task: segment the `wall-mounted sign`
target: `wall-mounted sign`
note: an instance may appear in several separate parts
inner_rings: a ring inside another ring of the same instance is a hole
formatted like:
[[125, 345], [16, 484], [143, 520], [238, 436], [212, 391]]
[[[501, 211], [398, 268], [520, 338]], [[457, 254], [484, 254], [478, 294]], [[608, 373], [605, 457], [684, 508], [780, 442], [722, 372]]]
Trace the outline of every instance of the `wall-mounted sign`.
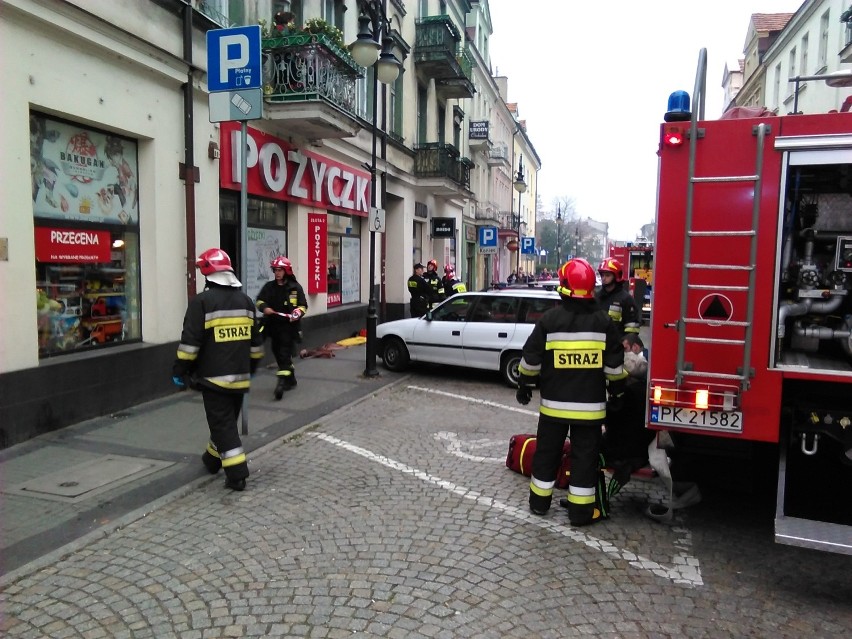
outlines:
[[487, 140], [489, 137], [489, 121], [469, 121], [469, 139], [474, 140]]
[[[321, 207], [364, 217], [369, 213], [371, 174], [309, 151], [296, 148], [283, 140], [248, 127], [247, 146], [247, 190], [249, 194], [280, 200], [293, 201], [312, 206]], [[239, 152], [240, 124], [235, 122], [222, 122], [221, 127], [220, 185], [227, 189], [240, 190], [240, 176], [241, 170]]]
[[308, 218], [308, 255], [309, 275], [307, 293], [312, 294], [323, 293], [327, 292], [327, 271], [326, 267], [327, 259], [327, 216], [322, 213], [309, 213]]
[[78, 125], [62, 122], [31, 112], [30, 129], [33, 211], [35, 216], [73, 221], [133, 225], [138, 224], [138, 187], [137, 146], [135, 141]]
[[109, 263], [111, 259], [111, 231], [86, 230], [62, 228], [35, 227], [35, 246], [36, 258], [39, 262], [52, 263]]
[[432, 218], [432, 238], [455, 238], [455, 218]]

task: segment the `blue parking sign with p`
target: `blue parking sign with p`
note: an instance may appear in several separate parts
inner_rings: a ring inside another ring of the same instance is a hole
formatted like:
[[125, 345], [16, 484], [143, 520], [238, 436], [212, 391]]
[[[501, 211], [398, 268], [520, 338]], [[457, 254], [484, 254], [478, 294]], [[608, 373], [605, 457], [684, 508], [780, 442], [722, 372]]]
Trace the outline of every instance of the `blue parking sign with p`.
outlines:
[[207, 32], [208, 91], [213, 92], [243, 89], [260, 88], [262, 84], [261, 69], [261, 33], [259, 24], [241, 27], [211, 30]]
[[521, 237], [521, 254], [535, 254], [535, 237]]

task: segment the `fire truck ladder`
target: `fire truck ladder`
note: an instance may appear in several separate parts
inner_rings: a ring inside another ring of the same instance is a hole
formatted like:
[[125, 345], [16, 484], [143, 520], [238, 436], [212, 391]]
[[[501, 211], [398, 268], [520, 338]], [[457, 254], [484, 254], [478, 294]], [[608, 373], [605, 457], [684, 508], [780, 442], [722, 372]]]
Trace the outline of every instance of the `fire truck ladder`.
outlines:
[[[677, 365], [677, 384], [681, 384], [686, 376], [738, 381], [741, 391], [749, 389], [752, 372], [750, 367], [754, 304], [755, 270], [757, 251], [757, 234], [759, 218], [763, 160], [765, 141], [768, 127], [763, 123], [756, 126], [754, 132], [757, 137], [756, 166], [754, 175], [742, 175], [711, 177], [697, 177], [695, 173], [697, 143], [701, 132], [697, 126], [697, 112], [693, 109], [690, 131], [689, 176], [685, 218], [684, 264], [681, 281], [680, 314]], [[699, 231], [693, 230], [694, 194], [696, 184], [725, 183], [732, 182], [752, 182], [754, 187], [751, 230], [715, 230]], [[718, 324], [718, 320], [708, 320], [698, 317], [689, 317], [687, 313], [687, 295], [690, 290], [705, 290], [746, 292], [746, 321], [727, 321], [724, 326], [735, 326], [744, 328], [744, 339], [726, 339], [692, 336], [687, 335], [689, 326]], [[745, 265], [698, 263], [691, 262], [691, 244], [693, 239], [713, 237], [736, 237], [750, 237], [749, 263]], [[734, 373], [694, 370], [691, 364], [684, 361], [686, 342], [741, 346], [743, 354], [742, 367]], [[700, 270], [748, 272], [748, 286], [694, 284], [690, 281], [690, 275]], [[699, 60], [699, 72], [694, 93], [703, 117], [703, 88], [701, 65], [706, 69], [706, 54], [704, 49]]]

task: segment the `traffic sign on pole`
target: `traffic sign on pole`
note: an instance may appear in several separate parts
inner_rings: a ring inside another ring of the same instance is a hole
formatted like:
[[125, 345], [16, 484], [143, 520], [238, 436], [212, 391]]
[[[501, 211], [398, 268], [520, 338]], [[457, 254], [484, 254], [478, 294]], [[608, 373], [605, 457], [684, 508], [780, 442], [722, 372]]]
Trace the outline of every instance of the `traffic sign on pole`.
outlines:
[[207, 32], [208, 91], [213, 92], [258, 88], [262, 87], [261, 66], [261, 32], [259, 24], [250, 26], [211, 30]]
[[486, 227], [480, 227], [478, 230], [478, 234], [479, 254], [497, 254], [498, 250], [498, 231], [497, 227], [490, 226]]

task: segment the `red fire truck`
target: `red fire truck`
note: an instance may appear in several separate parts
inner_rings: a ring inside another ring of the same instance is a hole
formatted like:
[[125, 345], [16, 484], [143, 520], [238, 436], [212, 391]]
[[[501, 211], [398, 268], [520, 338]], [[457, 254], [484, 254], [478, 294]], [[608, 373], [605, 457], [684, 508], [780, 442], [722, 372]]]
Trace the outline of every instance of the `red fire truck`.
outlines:
[[629, 284], [629, 290], [642, 314], [642, 318], [646, 320], [650, 319], [652, 295], [654, 259], [654, 246], [652, 242], [645, 240], [638, 240], [634, 242], [616, 241], [610, 242], [608, 248], [608, 255], [617, 259], [622, 263], [623, 277]]
[[747, 458], [761, 449], [777, 460], [777, 483], [774, 463], [767, 475], [776, 486], [775, 541], [852, 555], [852, 245], [852, 112], [710, 120], [702, 118], [706, 52], [702, 50], [691, 109], [670, 110], [661, 128], [656, 242], [668, 248], [656, 255], [649, 378], [648, 427], [669, 432], [676, 444], [704, 456], [714, 455], [719, 474], [735, 473], [734, 455]]

